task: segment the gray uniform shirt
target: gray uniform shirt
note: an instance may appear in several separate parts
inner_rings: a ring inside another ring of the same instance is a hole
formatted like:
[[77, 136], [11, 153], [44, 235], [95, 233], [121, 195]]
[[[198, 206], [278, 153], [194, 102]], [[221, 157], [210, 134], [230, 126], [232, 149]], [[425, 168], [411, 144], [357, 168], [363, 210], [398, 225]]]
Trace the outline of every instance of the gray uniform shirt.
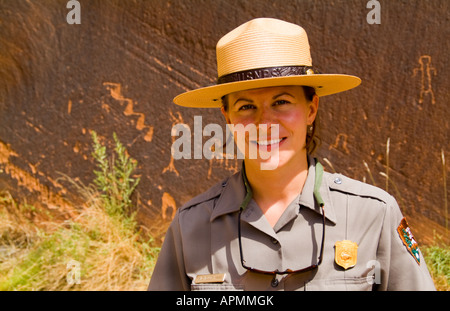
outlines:
[[[241, 171], [214, 186], [204, 193], [194, 198], [179, 209], [169, 228], [149, 285], [149, 290], [360, 290], [434, 290], [435, 288], [422, 255], [419, 250], [415, 259], [408, 245], [413, 236], [402, 240], [398, 230], [403, 217], [395, 199], [383, 190], [348, 178], [341, 175], [324, 172], [320, 192], [325, 204], [326, 221], [323, 260], [318, 268], [309, 272], [274, 276], [249, 271], [242, 267], [238, 239], [238, 219], [239, 207], [246, 194]], [[253, 199], [241, 215], [242, 245], [243, 255], [246, 265], [261, 270], [298, 270], [317, 263], [322, 239], [322, 215], [313, 195], [315, 176], [315, 164], [311, 163], [307, 179], [301, 194], [289, 205], [273, 228], [272, 228]], [[357, 244], [356, 264], [346, 269], [336, 263], [337, 241], [349, 240]], [[195, 284], [195, 279], [198, 275], [225, 274], [224, 282]]]

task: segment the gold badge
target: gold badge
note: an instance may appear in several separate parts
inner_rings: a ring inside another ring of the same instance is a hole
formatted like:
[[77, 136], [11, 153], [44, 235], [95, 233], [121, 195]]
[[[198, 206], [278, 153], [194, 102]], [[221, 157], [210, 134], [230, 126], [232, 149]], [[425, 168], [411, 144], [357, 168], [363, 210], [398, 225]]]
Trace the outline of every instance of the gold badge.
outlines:
[[357, 243], [353, 242], [349, 240], [345, 240], [341, 241], [337, 241], [335, 244], [335, 260], [336, 264], [337, 264], [345, 269], [351, 268], [352, 267], [356, 265], [357, 261], [357, 251], [358, 247]]
[[201, 275], [197, 275], [194, 281], [195, 284], [217, 283], [223, 283], [225, 279], [226, 274], [225, 273], [221, 273], [219, 274], [213, 274]]

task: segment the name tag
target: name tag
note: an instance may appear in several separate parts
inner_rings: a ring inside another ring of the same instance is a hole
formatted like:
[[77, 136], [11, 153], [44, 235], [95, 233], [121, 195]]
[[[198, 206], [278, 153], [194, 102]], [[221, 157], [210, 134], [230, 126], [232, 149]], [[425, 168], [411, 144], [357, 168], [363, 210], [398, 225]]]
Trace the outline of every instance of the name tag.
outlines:
[[216, 283], [223, 283], [225, 279], [225, 273], [221, 273], [219, 274], [213, 274], [199, 275], [198, 274], [194, 280], [194, 283], [197, 284]]

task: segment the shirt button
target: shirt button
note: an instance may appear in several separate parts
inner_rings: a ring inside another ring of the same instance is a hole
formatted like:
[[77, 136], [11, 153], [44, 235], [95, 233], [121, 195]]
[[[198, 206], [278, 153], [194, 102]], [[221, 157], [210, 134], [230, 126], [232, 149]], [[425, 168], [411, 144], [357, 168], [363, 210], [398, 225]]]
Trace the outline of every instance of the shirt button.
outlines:
[[279, 243], [277, 239], [273, 238], [271, 239], [273, 240], [271, 240], [274, 245], [278, 244]]
[[277, 287], [279, 285], [279, 281], [275, 276], [273, 280], [272, 278], [271, 285], [273, 287]]
[[334, 183], [337, 184], [342, 184], [342, 179], [338, 177], [334, 179]]

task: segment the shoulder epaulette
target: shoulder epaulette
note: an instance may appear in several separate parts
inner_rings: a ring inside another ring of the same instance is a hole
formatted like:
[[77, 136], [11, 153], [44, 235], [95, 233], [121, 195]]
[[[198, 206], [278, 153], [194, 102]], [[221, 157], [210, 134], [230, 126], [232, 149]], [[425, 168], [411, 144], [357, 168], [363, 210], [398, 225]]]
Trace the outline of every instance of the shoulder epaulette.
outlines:
[[333, 174], [327, 173], [328, 182], [330, 189], [351, 194], [363, 197], [368, 197], [376, 199], [385, 203], [389, 203], [392, 199], [391, 195], [385, 191], [375, 186], [353, 179], [340, 174]]
[[208, 201], [217, 197], [220, 196], [221, 193], [223, 189], [223, 185], [226, 184], [227, 181], [229, 177], [214, 185], [206, 191], [198, 195], [187, 202], [179, 209], [182, 210], [187, 209], [189, 208], [204, 202]]

